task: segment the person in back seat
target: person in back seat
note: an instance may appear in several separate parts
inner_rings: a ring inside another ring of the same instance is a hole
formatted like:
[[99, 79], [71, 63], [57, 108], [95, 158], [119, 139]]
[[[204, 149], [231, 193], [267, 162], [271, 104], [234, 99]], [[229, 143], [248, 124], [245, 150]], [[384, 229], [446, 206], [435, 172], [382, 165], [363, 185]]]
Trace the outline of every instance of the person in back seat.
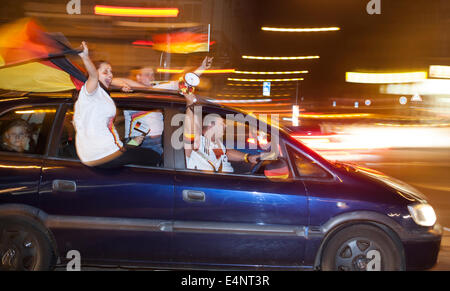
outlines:
[[24, 153], [23, 152], [31, 153], [34, 151], [35, 147], [34, 143], [32, 139], [32, 135], [31, 126], [25, 121], [21, 119], [16, 119], [9, 124], [5, 130], [2, 135], [2, 139], [1, 146], [3, 150], [8, 151]]

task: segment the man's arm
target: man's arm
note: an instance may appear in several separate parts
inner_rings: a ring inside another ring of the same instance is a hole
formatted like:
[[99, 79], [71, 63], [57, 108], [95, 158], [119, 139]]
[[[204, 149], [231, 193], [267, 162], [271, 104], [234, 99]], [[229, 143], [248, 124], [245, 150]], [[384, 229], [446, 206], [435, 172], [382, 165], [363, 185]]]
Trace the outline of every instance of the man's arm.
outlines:
[[241, 162], [245, 161], [245, 156], [247, 155], [248, 162], [254, 164], [256, 164], [260, 155], [250, 155], [239, 151], [234, 149], [228, 149], [226, 153], [228, 160], [232, 161]]
[[146, 86], [140, 83], [130, 79], [126, 78], [113, 78], [111, 84], [113, 86], [119, 87], [124, 88], [122, 87], [135, 88], [147, 88]]
[[209, 69], [211, 67], [213, 59], [213, 57], [207, 57], [209, 56], [205, 57], [201, 65], [196, 70], [194, 73], [198, 76], [200, 77], [202, 75], [203, 71]]
[[185, 144], [185, 155], [190, 158], [192, 151], [198, 149], [200, 140], [201, 130], [201, 120], [198, 120], [193, 111], [193, 107], [195, 100], [195, 94], [187, 94], [183, 96], [185, 96], [186, 100], [186, 105], [187, 105], [185, 114], [184, 127], [183, 137]]

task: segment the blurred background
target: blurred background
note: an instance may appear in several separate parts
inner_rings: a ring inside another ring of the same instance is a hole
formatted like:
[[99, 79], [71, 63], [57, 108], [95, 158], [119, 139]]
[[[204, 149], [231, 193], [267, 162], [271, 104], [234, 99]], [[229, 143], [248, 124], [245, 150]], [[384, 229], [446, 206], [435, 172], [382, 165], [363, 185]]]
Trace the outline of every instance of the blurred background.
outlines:
[[[450, 0], [379, 0], [380, 7], [368, 6], [369, 0], [126, 0], [35, 0], [1, 0], [0, 25], [24, 17], [33, 17], [48, 31], [63, 33], [75, 48], [84, 40], [88, 42], [93, 58], [111, 62], [115, 77], [129, 77], [132, 71], [144, 66], [153, 68], [156, 81], [176, 80], [184, 72], [196, 70], [206, 55], [214, 57], [212, 67], [203, 74], [198, 93], [212, 101], [239, 108], [254, 114], [279, 114], [281, 123], [291, 129], [291, 134], [329, 159], [358, 163], [379, 170], [409, 183], [425, 193], [437, 210], [439, 220], [448, 232], [450, 225], [450, 45]], [[71, 61], [80, 63], [75, 56]], [[446, 261], [450, 269], [450, 256]]]

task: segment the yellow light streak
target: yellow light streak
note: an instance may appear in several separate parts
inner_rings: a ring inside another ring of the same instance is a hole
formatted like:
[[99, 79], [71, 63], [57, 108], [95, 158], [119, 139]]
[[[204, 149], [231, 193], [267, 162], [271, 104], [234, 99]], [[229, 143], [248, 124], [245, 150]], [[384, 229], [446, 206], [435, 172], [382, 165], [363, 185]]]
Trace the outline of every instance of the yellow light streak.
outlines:
[[297, 81], [301, 81], [305, 79], [303, 78], [296, 78], [278, 79], [248, 79], [232, 78], [228, 78], [229, 81], [248, 82], [284, 82]]
[[47, 109], [45, 110], [29, 110], [15, 111], [16, 114], [26, 114], [43, 113], [55, 113], [56, 111], [56, 109]]
[[261, 30], [265, 31], [284, 32], [321, 32], [334, 31], [338, 31], [341, 29], [338, 27], [332, 27], [312, 28], [287, 28], [267, 27], [263, 27], [265, 26], [261, 27]]
[[242, 58], [245, 59], [265, 60], [294, 60], [313, 59], [317, 59], [321, 57], [319, 56], [297, 56], [285, 57], [279, 56], [273, 57], [255, 56], [251, 56], [243, 55]]
[[303, 71], [282, 71], [266, 72], [248, 71], [236, 71], [233, 73], [242, 74], [246, 74], [263, 75], [271, 75], [290, 74], [305, 74], [310, 72], [306, 70], [301, 70]]
[[151, 8], [129, 7], [120, 7], [108, 6], [96, 5], [93, 12], [97, 15], [117, 16], [136, 17], [177, 17], [179, 13], [178, 8]]

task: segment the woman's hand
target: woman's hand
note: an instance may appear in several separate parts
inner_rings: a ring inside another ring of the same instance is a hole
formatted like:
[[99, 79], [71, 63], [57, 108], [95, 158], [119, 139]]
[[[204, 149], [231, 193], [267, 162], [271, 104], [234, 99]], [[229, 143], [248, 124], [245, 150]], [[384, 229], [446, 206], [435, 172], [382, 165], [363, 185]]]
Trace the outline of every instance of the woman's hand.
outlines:
[[134, 137], [133, 140], [136, 144], [141, 145], [144, 140], [145, 136], [141, 135], [141, 136]]
[[89, 51], [87, 45], [85, 41], [82, 41], [81, 47], [82, 45], [83, 50], [82, 52], [78, 54], [81, 58], [85, 58], [89, 57]]

